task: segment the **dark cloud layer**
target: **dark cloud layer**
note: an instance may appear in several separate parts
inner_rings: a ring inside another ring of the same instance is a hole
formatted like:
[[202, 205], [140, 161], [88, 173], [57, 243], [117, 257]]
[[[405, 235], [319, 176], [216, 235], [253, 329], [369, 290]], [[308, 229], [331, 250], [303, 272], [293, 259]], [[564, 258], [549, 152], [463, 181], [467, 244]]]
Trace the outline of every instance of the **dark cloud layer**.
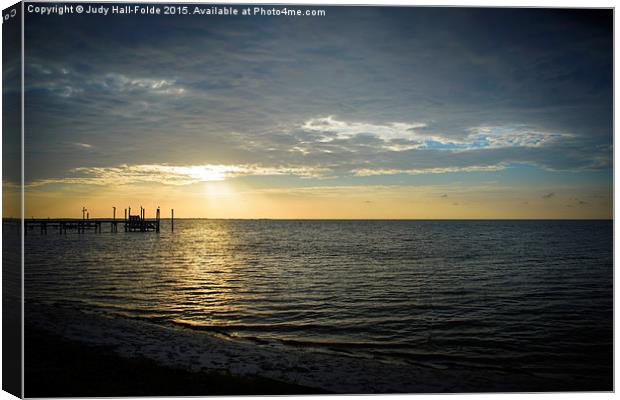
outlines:
[[612, 12], [606, 10], [487, 9], [327, 7], [327, 18], [243, 17], [69, 16], [26, 16], [26, 148], [28, 180], [64, 177], [77, 168], [110, 167], [124, 164], [217, 165], [252, 165], [247, 171], [315, 170], [331, 176], [433, 172], [501, 168], [514, 163], [525, 163], [552, 170], [612, 169]]

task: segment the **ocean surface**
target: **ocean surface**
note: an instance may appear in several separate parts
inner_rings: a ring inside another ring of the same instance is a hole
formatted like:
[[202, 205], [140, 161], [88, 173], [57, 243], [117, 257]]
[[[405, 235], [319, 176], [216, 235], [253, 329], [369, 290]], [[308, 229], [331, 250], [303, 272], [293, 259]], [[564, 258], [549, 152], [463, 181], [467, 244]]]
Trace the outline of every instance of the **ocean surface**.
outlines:
[[366, 360], [392, 367], [433, 371], [440, 377], [443, 370], [479, 371], [481, 377], [514, 374], [559, 382], [554, 388], [577, 381], [611, 391], [613, 344], [613, 221], [316, 221], [244, 220], [176, 220], [174, 234], [163, 220], [161, 233], [115, 233], [87, 234], [28, 233], [25, 246], [25, 296], [27, 309], [72, 309], [106, 320], [144, 321], [143, 326], [167, 327], [276, 351], [320, 354], [343, 363]]

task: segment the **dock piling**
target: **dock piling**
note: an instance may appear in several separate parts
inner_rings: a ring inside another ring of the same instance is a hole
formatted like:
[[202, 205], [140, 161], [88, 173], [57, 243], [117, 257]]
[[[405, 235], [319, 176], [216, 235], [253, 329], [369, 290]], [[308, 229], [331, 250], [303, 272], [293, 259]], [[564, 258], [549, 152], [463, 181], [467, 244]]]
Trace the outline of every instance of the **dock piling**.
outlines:
[[158, 206], [156, 213], [156, 232], [160, 232], [160, 207]]
[[111, 225], [111, 232], [117, 232], [116, 214], [116, 207], [112, 207], [113, 209], [113, 221]]

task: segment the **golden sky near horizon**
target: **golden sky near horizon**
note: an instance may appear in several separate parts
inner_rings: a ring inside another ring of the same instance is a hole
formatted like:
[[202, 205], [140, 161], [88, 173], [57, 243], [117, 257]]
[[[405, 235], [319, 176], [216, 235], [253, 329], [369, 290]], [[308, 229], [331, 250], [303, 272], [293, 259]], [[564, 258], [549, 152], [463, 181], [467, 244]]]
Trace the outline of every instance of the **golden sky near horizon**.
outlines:
[[[612, 196], [607, 192], [589, 193], [587, 199], [572, 189], [559, 187], [550, 192], [542, 192], [536, 188], [506, 187], [493, 182], [475, 186], [400, 186], [396, 185], [354, 186], [322, 186], [267, 188], [256, 188], [225, 180], [175, 186], [154, 184], [88, 187], [83, 186], [53, 190], [42, 188], [28, 188], [26, 192], [25, 218], [69, 217], [80, 218], [83, 205], [89, 210], [91, 218], [112, 217], [112, 206], [117, 207], [117, 217], [122, 217], [124, 208], [131, 207], [134, 215], [141, 205], [147, 210], [147, 217], [154, 217], [155, 209], [161, 206], [163, 218], [169, 217], [171, 208], [175, 208], [175, 218], [238, 218], [242, 219], [261, 218], [288, 219], [557, 219], [607, 219], [613, 217]], [[10, 209], [9, 190], [3, 192], [3, 212], [5, 217], [16, 215], [16, 211]]]

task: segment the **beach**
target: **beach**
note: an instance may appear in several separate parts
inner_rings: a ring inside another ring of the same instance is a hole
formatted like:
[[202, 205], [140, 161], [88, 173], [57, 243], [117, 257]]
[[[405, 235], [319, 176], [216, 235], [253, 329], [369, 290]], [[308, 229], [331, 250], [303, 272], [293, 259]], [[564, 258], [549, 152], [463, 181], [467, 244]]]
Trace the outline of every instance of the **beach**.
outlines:
[[[577, 390], [605, 391], [611, 381], [588, 382], [577, 378], [572, 382], [532, 376], [518, 372], [508, 373], [481, 374], [475, 371], [455, 370], [431, 371], [423, 368], [397, 367], [373, 362], [368, 360], [355, 362], [330, 356], [310, 355], [297, 351], [269, 351], [202, 334], [163, 329], [140, 322], [130, 321], [109, 321], [105, 326], [98, 317], [83, 315], [67, 310], [56, 310], [55, 316], [50, 318], [43, 317], [40, 311], [30, 313], [35, 323], [26, 326], [25, 333], [26, 397], [150, 396], [225, 395], [368, 393], [535, 392]], [[80, 323], [73, 325], [65, 323], [80, 316]], [[142, 335], [139, 342], [136, 335]]]
[[[63, 307], [37, 305], [26, 312], [31, 323], [26, 330], [26, 380], [30, 375], [33, 383], [42, 377], [52, 385], [58, 377], [68, 376], [71, 382], [79, 382], [75, 393], [92, 390], [89, 385], [82, 387], [81, 381], [71, 378], [76, 371], [85, 376], [83, 383], [95, 379], [102, 384], [109, 382], [115, 390], [130, 392], [144, 390], [149, 392], [148, 383], [163, 384], [156, 376], [166, 376], [172, 370], [172, 376], [188, 376], [172, 382], [170, 390], [178, 387], [179, 393], [216, 394], [253, 393], [254, 388], [265, 394], [402, 392], [404, 388], [417, 391], [446, 391], [445, 382], [429, 375], [366, 360], [350, 360], [323, 354], [308, 353], [302, 350], [263, 348], [251, 343], [241, 342], [181, 328], [160, 326], [147, 322], [121, 318], [111, 319]], [[135, 370], [136, 382], [116, 382], [117, 371], [115, 364], [132, 371], [133, 366], [144, 365], [145, 371]], [[40, 394], [48, 396], [47, 391], [55, 387], [43, 386]], [[58, 382], [59, 391], [67, 385]]]
[[305, 387], [256, 376], [234, 376], [224, 370], [217, 372], [192, 372], [186, 369], [163, 366], [147, 358], [132, 358], [124, 357], [116, 353], [113, 347], [87, 345], [79, 341], [73, 341], [29, 326], [25, 332], [26, 347], [25, 357], [26, 361], [25, 378], [27, 383], [25, 396], [30, 397], [74, 397], [151, 396], [245, 395], [321, 394], [325, 392], [320, 389]]

